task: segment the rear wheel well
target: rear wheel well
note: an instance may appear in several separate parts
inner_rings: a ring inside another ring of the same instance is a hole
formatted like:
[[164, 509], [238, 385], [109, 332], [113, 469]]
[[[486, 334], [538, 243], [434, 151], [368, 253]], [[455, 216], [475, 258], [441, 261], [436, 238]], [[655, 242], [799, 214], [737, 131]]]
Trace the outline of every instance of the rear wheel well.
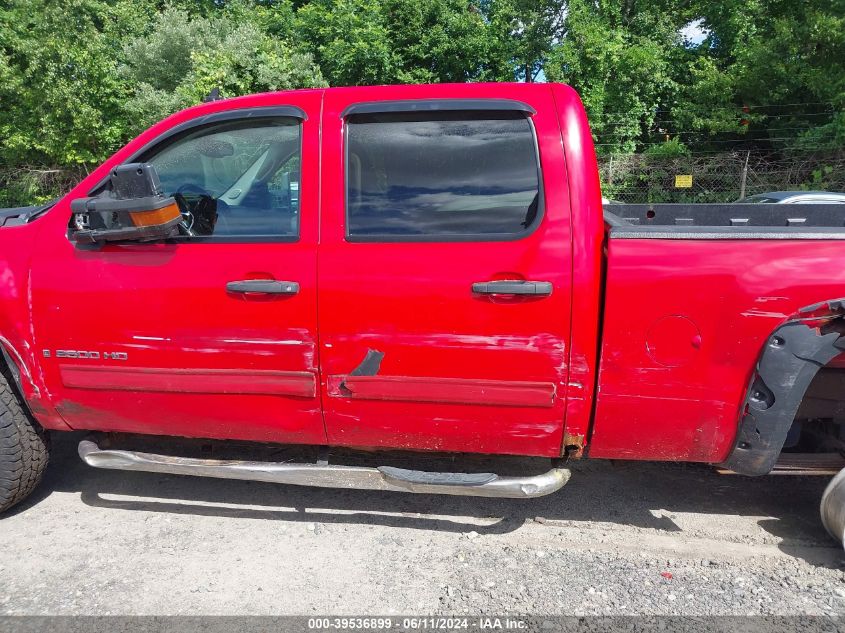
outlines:
[[[811, 454], [828, 456], [816, 461], [835, 464], [835, 456], [845, 454], [845, 369], [836, 359], [819, 370], [808, 387], [801, 402], [783, 447], [782, 453], [791, 454]], [[845, 468], [845, 456], [841, 464]]]
[[[786, 322], [767, 337], [760, 355], [742, 409], [742, 413], [733, 449], [721, 466], [737, 473], [748, 475], [764, 475], [772, 471], [782, 452], [804, 399], [820, 368], [827, 366], [845, 350], [845, 321], [841, 318], [845, 299], [809, 307], [798, 312], [809, 314]], [[811, 313], [823, 310], [824, 314], [819, 317]]]

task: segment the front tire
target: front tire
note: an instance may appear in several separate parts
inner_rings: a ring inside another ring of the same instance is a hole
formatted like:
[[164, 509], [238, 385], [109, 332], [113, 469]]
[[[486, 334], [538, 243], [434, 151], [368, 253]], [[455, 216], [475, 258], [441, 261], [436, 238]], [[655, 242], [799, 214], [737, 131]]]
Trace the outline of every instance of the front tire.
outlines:
[[49, 435], [29, 416], [11, 383], [11, 378], [4, 367], [0, 375], [0, 514], [28, 497], [40, 481], [48, 462], [49, 454]]

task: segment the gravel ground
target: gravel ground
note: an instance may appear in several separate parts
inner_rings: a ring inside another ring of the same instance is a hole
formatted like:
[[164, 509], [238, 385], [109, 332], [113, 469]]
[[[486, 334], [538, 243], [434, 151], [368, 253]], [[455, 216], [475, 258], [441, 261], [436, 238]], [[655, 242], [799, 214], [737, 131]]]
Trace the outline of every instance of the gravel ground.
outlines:
[[0, 519], [0, 614], [236, 615], [241, 614], [545, 614], [814, 615], [845, 614], [845, 557], [820, 525], [817, 508], [826, 477], [773, 477], [753, 479], [719, 475], [700, 465], [576, 462], [571, 482], [557, 495], [533, 500], [504, 500], [321, 489], [90, 469], [74, 454], [79, 435], [58, 436], [51, 466], [36, 496]]

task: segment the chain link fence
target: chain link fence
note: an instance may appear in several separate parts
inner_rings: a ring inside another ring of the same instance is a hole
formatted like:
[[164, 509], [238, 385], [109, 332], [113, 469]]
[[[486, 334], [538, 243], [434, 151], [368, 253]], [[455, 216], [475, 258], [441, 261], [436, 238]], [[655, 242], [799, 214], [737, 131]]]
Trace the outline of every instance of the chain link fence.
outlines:
[[845, 149], [839, 152], [803, 153], [786, 156], [774, 156], [770, 153], [746, 151], [666, 157], [646, 154], [608, 155], [599, 157], [599, 163], [603, 195], [612, 200], [625, 203], [708, 203], [731, 202], [754, 194], [780, 190], [821, 190], [845, 192]]
[[[744, 196], [771, 191], [809, 189], [845, 192], [845, 149], [837, 152], [810, 152], [783, 156], [751, 151], [736, 151], [714, 154], [696, 154], [670, 157], [645, 154], [618, 154], [599, 156], [599, 162], [603, 194], [606, 198], [626, 203], [667, 203], [671, 202], [702, 203], [732, 202]], [[64, 194], [88, 173], [84, 167], [59, 169], [28, 167], [4, 168], [0, 165], [0, 207], [36, 204]]]

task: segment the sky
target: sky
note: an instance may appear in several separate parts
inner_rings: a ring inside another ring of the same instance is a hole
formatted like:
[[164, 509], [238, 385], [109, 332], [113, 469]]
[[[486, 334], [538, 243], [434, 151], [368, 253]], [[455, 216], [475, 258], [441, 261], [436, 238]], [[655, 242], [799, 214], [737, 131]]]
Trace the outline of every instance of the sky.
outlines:
[[681, 31], [681, 33], [691, 44], [696, 45], [700, 44], [706, 38], [708, 34], [707, 30], [703, 28], [703, 20], [699, 19], [691, 22], [684, 27]]

